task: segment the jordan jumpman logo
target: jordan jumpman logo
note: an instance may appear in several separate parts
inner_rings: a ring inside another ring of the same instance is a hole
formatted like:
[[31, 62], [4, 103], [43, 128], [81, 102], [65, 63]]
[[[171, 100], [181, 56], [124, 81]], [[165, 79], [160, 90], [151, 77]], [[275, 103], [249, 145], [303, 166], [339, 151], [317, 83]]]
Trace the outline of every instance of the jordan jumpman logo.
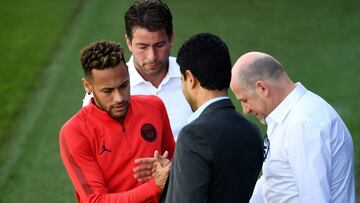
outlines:
[[103, 141], [102, 150], [99, 154], [100, 155], [104, 153], [105, 152], [113, 152], [111, 150], [106, 148], [105, 145], [105, 141]]

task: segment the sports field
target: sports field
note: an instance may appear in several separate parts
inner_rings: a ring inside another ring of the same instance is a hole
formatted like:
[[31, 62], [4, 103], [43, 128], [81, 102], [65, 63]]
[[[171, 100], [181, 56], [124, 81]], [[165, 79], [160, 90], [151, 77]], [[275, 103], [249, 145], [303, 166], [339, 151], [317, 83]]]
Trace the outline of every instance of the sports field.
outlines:
[[[0, 70], [0, 159], [0, 203], [25, 202], [75, 202], [74, 191], [60, 159], [58, 141], [58, 132], [63, 123], [73, 115], [81, 106], [84, 93], [81, 83], [82, 72], [79, 62], [79, 52], [81, 48], [98, 39], [118, 40], [125, 48], [123, 14], [132, 2], [128, 0], [87, 0], [70, 0], [56, 1], [36, 0], [25, 2], [18, 0], [3, 0], [0, 9], [0, 57], [1, 61]], [[172, 11], [174, 18], [175, 42], [172, 55], [176, 55], [177, 50], [183, 41], [193, 34], [201, 32], [210, 32], [220, 36], [229, 46], [233, 64], [241, 54], [249, 51], [256, 50], [270, 53], [282, 62], [293, 81], [300, 81], [308, 88], [321, 96], [331, 104], [342, 117], [352, 134], [355, 147], [355, 163], [359, 166], [360, 126], [360, 89], [358, 85], [360, 57], [360, 1], [352, 0], [326, 0], [313, 1], [307, 0], [295, 2], [283, 0], [272, 1], [226, 0], [189, 0], [175, 1], [165, 0]], [[264, 130], [264, 126], [250, 117], [254, 121]], [[359, 186], [359, 174], [356, 181]], [[130, 56], [127, 51], [126, 58]]]

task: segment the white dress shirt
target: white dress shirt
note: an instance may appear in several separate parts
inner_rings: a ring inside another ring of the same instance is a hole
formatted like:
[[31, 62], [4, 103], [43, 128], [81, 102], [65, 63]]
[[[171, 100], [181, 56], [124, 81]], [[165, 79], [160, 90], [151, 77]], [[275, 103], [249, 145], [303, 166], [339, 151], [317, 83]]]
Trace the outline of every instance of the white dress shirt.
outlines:
[[270, 202], [279, 203], [286, 202], [323, 203], [327, 202], [352, 203], [355, 201], [353, 146], [352, 139], [350, 134], [344, 123], [335, 110], [325, 101], [317, 95], [307, 90], [301, 83], [297, 83], [295, 89], [265, 118], [268, 126], [267, 133], [270, 142], [269, 151], [266, 159], [263, 164], [263, 174], [256, 184], [253, 195], [250, 202]]
[[225, 99], [231, 99], [227, 96], [223, 96], [221, 97], [216, 97], [209, 100], [201, 105], [188, 119], [188, 124], [190, 123], [199, 117], [200, 115], [206, 108], [207, 107], [211, 104], [217, 101], [219, 101]]
[[[143, 77], [139, 74], [134, 65], [133, 61], [133, 57], [132, 55], [127, 64], [129, 72], [130, 82], [130, 91], [131, 95], [155, 95], [161, 98], [166, 108], [169, 118], [171, 127], [175, 141], [176, 141], [179, 133], [182, 127], [187, 124], [187, 120], [189, 116], [193, 113], [182, 92], [181, 87], [181, 74], [179, 66], [176, 62], [176, 58], [172, 57], [169, 57], [169, 66], [168, 71], [166, 75], [158, 87], [159, 88], [154, 87], [149, 81], [145, 81]], [[86, 95], [83, 101], [83, 106], [87, 105], [91, 99], [92, 95]]]

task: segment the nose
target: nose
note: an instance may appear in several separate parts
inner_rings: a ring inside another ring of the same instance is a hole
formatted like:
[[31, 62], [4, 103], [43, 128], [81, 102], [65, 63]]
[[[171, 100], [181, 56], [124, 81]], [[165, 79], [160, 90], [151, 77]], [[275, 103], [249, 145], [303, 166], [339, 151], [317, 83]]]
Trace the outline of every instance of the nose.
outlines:
[[116, 90], [114, 91], [114, 95], [113, 99], [114, 97], [114, 102], [119, 103], [121, 103], [124, 99], [124, 97], [120, 90]]
[[245, 114], [245, 115], [251, 112], [251, 110], [247, 104], [241, 103], [242, 108], [243, 110], [243, 114]]
[[155, 47], [150, 47], [148, 51], [148, 57], [149, 61], [154, 62], [152, 61], [156, 61], [157, 56], [156, 49]]

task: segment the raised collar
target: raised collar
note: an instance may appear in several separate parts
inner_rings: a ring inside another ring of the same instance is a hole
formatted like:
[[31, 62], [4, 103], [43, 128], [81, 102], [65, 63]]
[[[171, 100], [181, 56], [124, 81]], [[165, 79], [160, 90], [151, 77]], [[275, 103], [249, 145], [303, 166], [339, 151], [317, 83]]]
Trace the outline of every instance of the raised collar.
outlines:
[[277, 124], [281, 124], [285, 119], [287, 115], [296, 103], [306, 94], [307, 90], [300, 82], [299, 82], [295, 84], [295, 87], [290, 93], [266, 118], [266, 122], [269, 123], [273, 121], [277, 123]]

